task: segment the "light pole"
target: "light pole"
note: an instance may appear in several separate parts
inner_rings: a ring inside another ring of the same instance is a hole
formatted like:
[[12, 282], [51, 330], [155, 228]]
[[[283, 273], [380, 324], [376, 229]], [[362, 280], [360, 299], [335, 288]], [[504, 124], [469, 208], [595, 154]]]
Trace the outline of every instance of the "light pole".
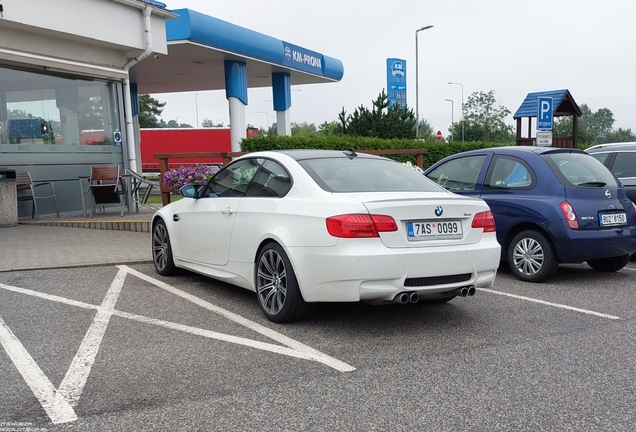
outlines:
[[454, 82], [450, 82], [447, 84], [452, 85], [460, 85], [461, 87], [461, 116], [462, 136], [462, 143], [464, 143], [464, 100], [463, 85], [462, 83]]
[[261, 113], [266, 115], [268, 128], [267, 129], [268, 134], [269, 132], [270, 127], [269, 122], [269, 114], [266, 112], [257, 111], [254, 113]]
[[453, 142], [454, 122], [454, 103], [452, 99], [445, 99], [445, 101], [451, 102], [451, 142]]
[[176, 116], [175, 121], [177, 125], [177, 127], [179, 127], [179, 123], [178, 120], [180, 116]]
[[197, 98], [199, 94], [197, 93], [195, 93], [195, 102], [196, 118], [197, 128], [199, 128], [199, 124], [198, 109], [198, 100]]
[[433, 27], [433, 25], [427, 25], [415, 31], [415, 40], [416, 62], [416, 139], [419, 139], [419, 80], [419, 75], [418, 54], [418, 32], [429, 29]]

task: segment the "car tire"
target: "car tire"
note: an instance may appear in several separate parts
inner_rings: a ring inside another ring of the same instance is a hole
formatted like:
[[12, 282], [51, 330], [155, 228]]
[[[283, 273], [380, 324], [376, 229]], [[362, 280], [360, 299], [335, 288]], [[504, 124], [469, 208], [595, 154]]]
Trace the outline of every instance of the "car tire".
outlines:
[[152, 240], [152, 254], [154, 266], [158, 274], [165, 276], [171, 276], [177, 274], [179, 270], [174, 263], [170, 241], [170, 238], [164, 220], [159, 220], [153, 225]]
[[521, 232], [514, 237], [510, 243], [508, 249], [508, 265], [514, 275], [520, 280], [530, 282], [537, 283], [546, 281], [556, 273], [559, 263], [553, 248], [549, 240], [541, 233], [534, 230], [527, 230]]
[[258, 303], [265, 316], [271, 321], [277, 323], [282, 323], [296, 321], [306, 318], [313, 309], [313, 305], [304, 301], [291, 263], [283, 249], [279, 244], [272, 242], [265, 245], [259, 255], [256, 264], [256, 273], [255, 278]]
[[615, 272], [625, 267], [629, 263], [631, 259], [630, 254], [625, 256], [608, 258], [587, 260], [587, 264], [593, 269], [600, 272]]

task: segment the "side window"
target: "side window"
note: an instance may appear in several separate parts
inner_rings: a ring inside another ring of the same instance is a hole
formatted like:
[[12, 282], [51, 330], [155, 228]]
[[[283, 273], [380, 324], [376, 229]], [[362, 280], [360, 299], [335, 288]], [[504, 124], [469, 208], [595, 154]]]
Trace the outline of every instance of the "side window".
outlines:
[[616, 156], [611, 171], [619, 178], [636, 177], [636, 152], [620, 152], [616, 154]]
[[605, 164], [606, 161], [609, 156], [609, 153], [592, 153], [591, 156], [598, 160], [602, 163]]
[[241, 160], [231, 164], [217, 173], [208, 183], [200, 196], [207, 197], [236, 197], [245, 196], [249, 184], [256, 173], [263, 159], [250, 158]]
[[474, 190], [487, 155], [476, 155], [451, 160], [441, 165], [427, 175], [429, 179], [446, 188], [453, 191], [470, 191]]
[[247, 191], [247, 197], [261, 196], [272, 197], [282, 197], [288, 192], [291, 187], [291, 179], [285, 170], [278, 164], [270, 160], [266, 160], [256, 174]]
[[486, 182], [487, 186], [493, 188], [505, 188], [510, 189], [529, 188], [534, 187], [534, 180], [531, 169], [525, 162], [516, 158], [502, 157], [498, 157], [493, 160]]

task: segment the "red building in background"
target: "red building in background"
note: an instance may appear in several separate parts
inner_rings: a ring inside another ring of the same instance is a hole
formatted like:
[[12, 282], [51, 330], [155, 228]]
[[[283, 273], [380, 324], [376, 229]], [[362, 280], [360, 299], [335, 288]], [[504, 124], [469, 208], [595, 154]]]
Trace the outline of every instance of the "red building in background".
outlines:
[[[166, 128], [158, 129], [140, 129], [141, 138], [140, 143], [142, 171], [147, 172], [159, 171], [159, 161], [153, 157], [154, 154], [163, 153], [219, 152], [231, 152], [230, 128], [180, 128], [176, 129]], [[169, 169], [185, 165], [208, 164], [219, 164], [223, 162], [222, 158], [185, 158], [170, 160]], [[258, 130], [254, 128], [247, 128], [247, 138], [258, 135]]]

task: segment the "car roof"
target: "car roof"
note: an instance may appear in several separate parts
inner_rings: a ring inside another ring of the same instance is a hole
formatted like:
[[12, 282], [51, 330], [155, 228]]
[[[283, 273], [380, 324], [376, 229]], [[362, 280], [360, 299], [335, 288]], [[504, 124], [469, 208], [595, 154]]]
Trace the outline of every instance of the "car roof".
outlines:
[[348, 158], [360, 156], [367, 158], [387, 159], [381, 156], [373, 155], [366, 153], [363, 151], [357, 152], [353, 149], [343, 150], [332, 150], [310, 149], [290, 149], [288, 150], [275, 150], [275, 152], [284, 154], [296, 160], [316, 159], [323, 158]]
[[531, 153], [539, 155], [548, 153], [567, 152], [584, 153], [582, 150], [570, 148], [544, 147], [531, 146], [505, 146], [501, 147], [492, 147], [472, 150], [456, 154], [452, 156], [481, 153], [490, 151], [496, 154], [521, 155]]
[[607, 143], [593, 146], [587, 149], [586, 148], [586, 152], [613, 151], [622, 150], [636, 150], [636, 142], [621, 142], [619, 143]]

